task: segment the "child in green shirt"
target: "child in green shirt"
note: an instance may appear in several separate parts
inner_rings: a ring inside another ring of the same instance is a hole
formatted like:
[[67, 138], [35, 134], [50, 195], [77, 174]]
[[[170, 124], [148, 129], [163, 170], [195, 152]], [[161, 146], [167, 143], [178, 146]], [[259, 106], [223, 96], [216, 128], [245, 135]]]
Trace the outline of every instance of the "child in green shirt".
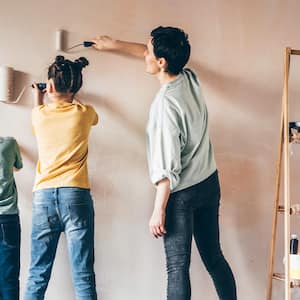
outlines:
[[15, 139], [11, 137], [0, 137], [0, 299], [15, 300], [19, 299], [19, 283], [20, 261], [20, 226], [17, 201], [18, 199], [17, 190], [13, 173], [14, 169], [21, 169], [23, 165], [18, 145]]

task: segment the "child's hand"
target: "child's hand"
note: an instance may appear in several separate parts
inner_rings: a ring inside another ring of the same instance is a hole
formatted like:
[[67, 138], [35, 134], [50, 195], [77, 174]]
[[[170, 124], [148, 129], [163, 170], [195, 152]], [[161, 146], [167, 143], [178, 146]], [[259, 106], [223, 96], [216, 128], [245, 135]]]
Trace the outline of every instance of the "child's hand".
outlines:
[[96, 49], [101, 51], [110, 50], [116, 50], [117, 48], [117, 41], [108, 36], [99, 36], [95, 38], [90, 41], [96, 43], [91, 46]]
[[33, 85], [34, 89], [33, 88], [34, 92], [34, 98], [35, 106], [38, 106], [43, 104], [44, 102], [44, 96], [47, 91], [47, 89], [41, 90], [38, 88], [36, 81], [35, 83], [34, 81]]

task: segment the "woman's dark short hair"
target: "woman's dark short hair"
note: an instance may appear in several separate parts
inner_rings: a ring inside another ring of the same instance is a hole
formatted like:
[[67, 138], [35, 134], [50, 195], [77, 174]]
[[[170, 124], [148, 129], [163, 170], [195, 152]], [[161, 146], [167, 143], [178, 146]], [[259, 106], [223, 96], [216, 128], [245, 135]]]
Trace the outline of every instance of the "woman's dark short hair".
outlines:
[[154, 55], [158, 58], [165, 58], [168, 65], [166, 71], [171, 74], [176, 75], [180, 73], [188, 61], [190, 56], [190, 45], [188, 39], [188, 35], [182, 30], [178, 28], [172, 27], [163, 27], [161, 26], [156, 28], [151, 32], [152, 42], [154, 49]]
[[56, 56], [55, 62], [51, 64], [48, 70], [48, 79], [53, 79], [55, 88], [57, 92], [62, 93], [69, 93], [76, 94], [82, 86], [82, 69], [88, 65], [89, 63], [87, 59], [83, 57], [81, 57], [73, 62], [73, 61], [64, 58], [64, 56]]

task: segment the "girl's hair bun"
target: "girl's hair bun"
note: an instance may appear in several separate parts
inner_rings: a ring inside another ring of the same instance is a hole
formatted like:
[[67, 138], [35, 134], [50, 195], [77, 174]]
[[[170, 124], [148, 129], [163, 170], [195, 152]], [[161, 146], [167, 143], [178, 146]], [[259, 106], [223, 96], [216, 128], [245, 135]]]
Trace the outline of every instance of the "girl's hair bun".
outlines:
[[57, 64], [62, 64], [65, 60], [64, 56], [58, 55], [57, 57], [56, 55], [55, 62]]
[[84, 68], [89, 65], [89, 61], [84, 57], [81, 57], [77, 59], [74, 61], [79, 67], [80, 65], [80, 68]]

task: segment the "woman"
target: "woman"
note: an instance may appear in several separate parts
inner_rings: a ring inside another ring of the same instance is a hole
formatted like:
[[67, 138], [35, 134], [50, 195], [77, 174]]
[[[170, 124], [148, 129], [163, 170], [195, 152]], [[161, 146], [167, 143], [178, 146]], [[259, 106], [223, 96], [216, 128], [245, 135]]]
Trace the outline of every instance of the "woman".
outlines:
[[187, 35], [181, 29], [170, 27], [158, 27], [152, 31], [147, 45], [116, 40], [106, 36], [101, 36], [93, 40], [95, 49], [102, 51], [113, 51], [138, 57], [145, 58], [147, 72], [156, 76], [160, 83], [161, 87], [152, 104], [147, 129], [148, 143], [147, 147], [150, 176], [157, 189], [153, 213], [149, 223], [151, 232], [156, 238], [163, 235], [166, 255], [168, 276], [168, 287], [167, 296], [168, 300], [189, 300], [191, 296], [191, 291], [189, 275], [192, 236], [193, 236], [203, 261], [214, 282], [220, 300], [236, 300], [236, 290], [235, 281], [231, 270], [221, 251], [219, 240], [219, 228], [218, 217], [220, 194], [220, 189], [215, 161], [208, 131], [208, 118], [206, 106], [196, 74], [189, 69], [183, 69], [190, 57], [190, 46]]
[[[67, 241], [73, 282], [77, 300], [93, 300], [97, 298], [95, 282], [94, 265], [94, 213], [87, 171], [88, 139], [91, 127], [97, 124], [98, 120], [97, 114], [92, 106], [83, 104], [74, 98], [82, 85], [82, 69], [88, 65], [88, 61], [84, 58], [79, 58], [73, 62], [61, 56], [57, 56], [55, 61], [49, 66], [47, 87], [45, 91], [40, 91], [35, 83], [35, 107], [32, 113], [32, 123], [38, 146], [39, 160], [37, 164], [33, 201], [31, 260], [30, 272], [25, 295], [26, 300], [44, 299], [44, 295], [49, 281], [60, 234], [64, 231]], [[43, 99], [46, 92], [51, 103], [45, 105]]]

